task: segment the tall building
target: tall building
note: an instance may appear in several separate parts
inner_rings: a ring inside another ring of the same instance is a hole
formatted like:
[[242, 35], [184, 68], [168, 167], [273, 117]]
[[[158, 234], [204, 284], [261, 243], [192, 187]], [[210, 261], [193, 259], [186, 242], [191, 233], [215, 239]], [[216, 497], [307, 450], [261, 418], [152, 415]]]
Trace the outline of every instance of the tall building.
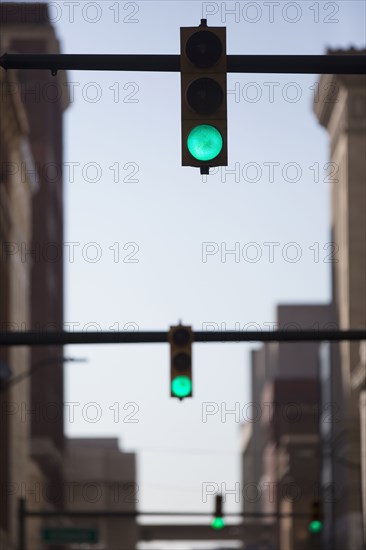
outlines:
[[[272, 411], [258, 422], [243, 427], [244, 484], [250, 480], [262, 487], [273, 482], [273, 493], [269, 496], [267, 491], [259, 501], [250, 502], [246, 498], [244, 511], [270, 511], [279, 514], [277, 540], [271, 540], [273, 547], [283, 550], [313, 548], [328, 550], [363, 550], [366, 546], [366, 342], [324, 343], [318, 344], [267, 344], [252, 354], [252, 400], [268, 408], [272, 405]], [[330, 172], [332, 224], [331, 233], [336, 252], [332, 268], [332, 305], [325, 306], [280, 307], [278, 322], [281, 329], [285, 317], [291, 322], [297, 321], [304, 328], [312, 328], [309, 321], [324, 329], [329, 322], [341, 329], [366, 329], [366, 76], [324, 75], [320, 78], [313, 108], [319, 121], [328, 131], [330, 138]], [[323, 511], [323, 531], [315, 538], [310, 536], [307, 529], [311, 510], [311, 500], [321, 500]], [[293, 422], [282, 414], [283, 404], [290, 401], [302, 407], [302, 422]], [[286, 495], [286, 484], [294, 483], [302, 496], [297, 500]], [[366, 54], [352, 49], [345, 51], [329, 51], [328, 54]], [[297, 512], [304, 515], [308, 509], [309, 519], [294, 516]]]
[[[65, 485], [68, 489], [65, 498], [65, 507], [72, 511], [85, 510], [91, 511], [106, 510], [113, 512], [135, 512], [139, 498], [139, 490], [136, 481], [136, 465], [135, 454], [120, 452], [117, 439], [107, 438], [68, 438], [66, 442], [64, 459]], [[138, 532], [135, 516], [114, 518], [100, 517], [77, 519], [72, 519], [72, 525], [92, 529], [98, 532], [98, 550], [135, 550], [138, 539]]]
[[[69, 103], [66, 75], [61, 71], [54, 77], [47, 71], [35, 70], [1, 71], [0, 124], [1, 151], [0, 178], [0, 273], [1, 277], [0, 330], [22, 331], [27, 330], [42, 331], [63, 330], [63, 136], [63, 114]], [[61, 346], [4, 348], [0, 356], [0, 438], [0, 546], [1, 550], [16, 550], [19, 542], [19, 526], [17, 509], [20, 497], [25, 498], [28, 511], [46, 510], [135, 511], [138, 495], [134, 454], [121, 452], [113, 439], [67, 439], [64, 435], [63, 350]], [[1, 3], [0, 8], [0, 53], [60, 53], [60, 47], [49, 18], [47, 4]], [[80, 525], [95, 524], [100, 536], [99, 550], [134, 550], [138, 538], [136, 520], [133, 514], [130, 518], [85, 520]], [[48, 548], [41, 535], [45, 527], [64, 528], [77, 526], [77, 521], [69, 517], [55, 517], [49, 521], [30, 517], [27, 521], [26, 536], [27, 548]], [[23, 381], [6, 380], [24, 373]], [[52, 544], [50, 548], [57, 550], [65, 547]]]
[[[47, 71], [20, 70], [17, 74], [20, 92], [29, 122], [29, 141], [39, 183], [38, 192], [33, 196], [32, 239], [31, 246], [23, 249], [23, 260], [31, 267], [31, 303], [29, 324], [25, 328], [29, 330], [63, 330], [63, 211], [62, 156], [62, 126], [63, 112], [69, 106], [64, 72], [54, 77]], [[45, 366], [37, 369], [31, 379], [31, 391], [32, 403], [38, 413], [31, 415], [32, 455], [48, 477], [61, 486], [61, 456], [63, 445], [63, 378], [62, 347], [31, 349], [31, 363], [34, 367], [41, 364]], [[60, 47], [53, 27], [50, 23], [47, 4], [6, 4], [1, 5], [2, 36], [1, 50], [8, 53], [60, 53]], [[58, 405], [60, 413], [57, 421], [50, 422], [46, 413], [49, 402]], [[63, 94], [55, 94], [54, 89], [62, 90]], [[26, 169], [20, 166], [21, 173]]]
[[[23, 179], [19, 168], [22, 164], [30, 175], [35, 164], [30, 150], [28, 118], [17, 89], [17, 81], [14, 74], [0, 71], [0, 84], [1, 88], [0, 105], [0, 242], [0, 330], [19, 330], [23, 323], [30, 323], [31, 281], [31, 264], [22, 260], [20, 251], [22, 246], [31, 246], [32, 208], [33, 195], [38, 191], [37, 179], [27, 174]], [[18, 376], [29, 369], [31, 351], [26, 348], [0, 348], [0, 358], [2, 366], [0, 384], [0, 434], [1, 438], [0, 451], [0, 548], [13, 548], [17, 541], [18, 527], [16, 520], [18, 499], [20, 495], [21, 483], [28, 483], [30, 472], [28, 463], [30, 451], [30, 424], [23, 421], [23, 411], [31, 409], [29, 377], [15, 385], [6, 387], [10, 376]]]
[[[334, 265], [333, 276], [333, 300], [340, 329], [366, 329], [366, 128], [366, 76], [324, 75], [319, 80], [319, 93], [313, 107], [320, 124], [328, 130], [330, 141], [330, 158], [333, 170], [331, 181], [332, 235], [337, 248], [337, 261]], [[358, 550], [366, 546], [366, 511], [365, 498], [366, 478], [365, 431], [366, 373], [365, 342], [343, 342], [338, 348], [339, 364], [334, 365], [329, 357], [323, 357], [324, 372], [329, 362], [328, 377], [339, 421], [333, 424], [330, 436], [332, 460], [332, 468], [335, 494], [333, 500], [333, 540], [327, 540], [328, 548]], [[351, 50], [328, 51], [328, 54], [366, 54], [366, 50], [361, 51]]]
[[[308, 550], [319, 547], [319, 540], [308, 532], [312, 503], [318, 498], [321, 487], [321, 447], [319, 417], [320, 413], [319, 356], [320, 342], [289, 343], [267, 343], [252, 353], [252, 396], [254, 421], [243, 426], [243, 486], [256, 488], [252, 496], [248, 489], [244, 491], [244, 513], [273, 514], [258, 524], [258, 541], [268, 544], [272, 550]], [[278, 306], [277, 321], [280, 330], [293, 329], [325, 329], [334, 326], [332, 307], [316, 305]], [[261, 539], [261, 526], [263, 521], [275, 523], [277, 527], [276, 536], [267, 541]]]
[[[5, 243], [5, 256], [2, 249], [2, 288], [4, 293], [1, 318], [7, 330], [61, 330], [63, 326], [63, 197], [62, 174], [62, 126], [63, 114], [69, 103], [65, 75], [62, 71], [55, 77], [46, 71], [1, 71], [2, 142], [1, 185], [1, 205], [3, 212], [2, 239]], [[4, 360], [10, 367], [13, 375], [28, 371], [33, 373], [3, 393], [14, 408], [14, 414], [9, 414], [9, 404], [2, 420], [4, 430], [1, 437], [2, 493], [5, 503], [1, 526], [7, 537], [6, 549], [17, 543], [18, 530], [16, 505], [19, 497], [27, 497], [29, 507], [35, 509], [49, 506], [44, 498], [44, 488], [55, 493], [51, 507], [63, 506], [62, 455], [64, 442], [63, 429], [63, 348], [21, 348], [4, 350]], [[2, 53], [60, 53], [60, 46], [49, 19], [47, 4], [0, 3], [0, 49]], [[39, 547], [39, 522], [33, 519], [26, 537]], [[58, 409], [58, 415], [50, 420], [48, 413], [50, 404]]]

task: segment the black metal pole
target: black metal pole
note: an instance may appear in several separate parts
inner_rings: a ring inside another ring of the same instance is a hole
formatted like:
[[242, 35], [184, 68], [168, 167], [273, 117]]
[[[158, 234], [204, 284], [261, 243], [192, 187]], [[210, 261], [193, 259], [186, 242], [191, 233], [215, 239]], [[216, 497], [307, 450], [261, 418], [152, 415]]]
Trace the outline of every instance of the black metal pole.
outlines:
[[[58, 332], [0, 332], [0, 346], [46, 346], [53, 345], [57, 346], [73, 344], [115, 344], [168, 343], [168, 335], [167, 331], [105, 332]], [[366, 330], [279, 330], [277, 331], [250, 331], [246, 332], [236, 331], [194, 331], [193, 338], [195, 343], [214, 342], [292, 342], [337, 341], [357, 341], [366, 340]]]
[[26, 527], [25, 523], [26, 517], [28, 513], [26, 509], [26, 501], [23, 497], [19, 498], [18, 507], [18, 511], [19, 533], [19, 550], [26, 550]]
[[[80, 510], [76, 511], [62, 510], [56, 511], [27, 511], [26, 514], [29, 517], [41, 517], [46, 518], [65, 517], [84, 518], [82, 517], [99, 518], [107, 518], [130, 517], [136, 518], [140, 516], [153, 517], [165, 516], [170, 517], [187, 517], [191, 516], [196, 517], [209, 517], [215, 514], [208, 512], [170, 512], [164, 511], [150, 512], [136, 511], [132, 512], [124, 511], [118, 511], [98, 510], [94, 511]], [[232, 513], [224, 514], [225, 517], [251, 517], [256, 518], [269, 517], [298, 517], [300, 518], [309, 517], [309, 513], [291, 513], [271, 512], [267, 513], [257, 512], [238, 512], [236, 513]]]
[[320, 74], [357, 74], [361, 75], [366, 74], [366, 55], [258, 55], [229, 55], [227, 63], [229, 73], [253, 73]]
[[56, 363], [63, 364], [67, 362], [84, 362], [87, 360], [80, 358], [72, 358], [60, 356], [61, 357], [49, 357], [41, 360], [32, 365], [30, 369], [19, 374], [20, 375], [13, 376], [9, 379], [4, 381], [0, 387], [0, 394], [8, 390], [8, 388], [12, 387], [28, 377], [30, 377], [36, 372], [40, 369], [50, 364]]
[[0, 59], [0, 65], [5, 69], [43, 69], [52, 71], [63, 70], [85, 70], [108, 71], [149, 71], [176, 72], [180, 71], [180, 63], [179, 56], [175, 55], [117, 55], [63, 54], [9, 54], [5, 53]]
[[[57, 54], [10, 54], [4, 53], [0, 58], [0, 66], [6, 69], [38, 69], [49, 70], [54, 73], [61, 70], [125, 71], [180, 72], [180, 55], [123, 55]], [[336, 74], [356, 74], [361, 75], [366, 74], [366, 56], [358, 54], [354, 55], [343, 54], [345, 55], [227, 55], [227, 73], [247, 73]]]

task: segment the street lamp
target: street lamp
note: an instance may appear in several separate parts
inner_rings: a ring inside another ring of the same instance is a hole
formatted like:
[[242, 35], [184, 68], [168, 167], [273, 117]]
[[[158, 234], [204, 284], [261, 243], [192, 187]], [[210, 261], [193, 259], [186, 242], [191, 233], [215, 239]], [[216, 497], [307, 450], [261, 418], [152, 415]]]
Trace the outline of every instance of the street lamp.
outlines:
[[8, 378], [2, 385], [0, 389], [0, 393], [5, 391], [9, 388], [20, 382], [26, 378], [31, 376], [40, 369], [50, 364], [58, 363], [75, 362], [86, 362], [89, 360], [86, 358], [64, 357], [62, 355], [61, 357], [55, 356], [57, 357], [48, 357], [41, 360], [32, 365], [30, 369], [18, 375]]

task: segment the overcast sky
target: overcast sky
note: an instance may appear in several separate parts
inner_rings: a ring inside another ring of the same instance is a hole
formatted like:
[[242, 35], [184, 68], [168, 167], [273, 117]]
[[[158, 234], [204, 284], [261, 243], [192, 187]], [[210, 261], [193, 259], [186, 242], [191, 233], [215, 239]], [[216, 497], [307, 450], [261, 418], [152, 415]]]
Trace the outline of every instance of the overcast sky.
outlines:
[[[180, 77], [178, 73], [68, 72], [72, 101], [64, 120], [66, 243], [76, 243], [66, 265], [65, 320], [79, 330], [98, 324], [103, 330], [165, 330], [179, 320], [201, 331], [208, 322], [227, 329], [268, 328], [276, 319], [276, 304], [325, 303], [330, 299], [330, 211], [329, 196], [331, 176], [327, 176], [328, 142], [326, 131], [319, 126], [311, 107], [317, 92], [317, 75], [228, 74], [229, 167], [202, 179], [197, 169], [180, 166]], [[215, 403], [233, 410], [237, 401], [242, 409], [250, 400], [249, 383], [250, 350], [259, 344], [198, 344], [194, 346], [194, 398], [180, 402], [169, 397], [169, 350], [167, 345], [76, 346], [66, 350], [68, 355], [89, 357], [88, 364], [67, 365], [66, 401], [77, 403], [74, 422], [65, 424], [68, 436], [118, 437], [122, 449], [138, 453], [139, 508], [145, 510], [212, 511], [213, 501], [202, 503], [202, 483], [209, 482], [231, 485], [241, 481], [239, 424], [233, 414], [222, 423], [219, 412], [203, 421], [203, 403]], [[365, 47], [365, 5], [363, 1], [235, 2], [106, 2], [52, 2], [51, 12], [63, 53], [144, 53], [179, 54], [180, 26], [196, 26], [204, 16], [211, 26], [227, 26], [227, 54], [324, 54], [327, 48]], [[241, 505], [228, 498], [227, 509], [235, 512]], [[234, 248], [240, 255], [224, 254]], [[99, 408], [87, 406], [94, 401]], [[95, 414], [102, 417], [92, 423]]]

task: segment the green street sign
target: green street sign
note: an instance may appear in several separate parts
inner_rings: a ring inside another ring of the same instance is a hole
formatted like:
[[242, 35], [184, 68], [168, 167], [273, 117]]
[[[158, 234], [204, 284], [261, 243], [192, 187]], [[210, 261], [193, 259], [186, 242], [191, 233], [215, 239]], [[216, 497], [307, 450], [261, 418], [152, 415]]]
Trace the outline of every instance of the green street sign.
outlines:
[[99, 541], [98, 532], [96, 529], [68, 528], [47, 528], [42, 530], [42, 540], [51, 543], [96, 543]]

